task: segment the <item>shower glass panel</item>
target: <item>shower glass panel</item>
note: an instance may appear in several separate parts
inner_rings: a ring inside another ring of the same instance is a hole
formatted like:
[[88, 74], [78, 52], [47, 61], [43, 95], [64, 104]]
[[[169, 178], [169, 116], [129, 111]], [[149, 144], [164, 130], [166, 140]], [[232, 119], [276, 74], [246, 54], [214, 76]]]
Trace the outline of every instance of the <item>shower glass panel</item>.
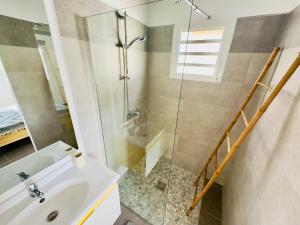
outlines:
[[191, 173], [180, 168], [174, 163], [173, 156], [176, 139], [175, 131], [182, 83], [182, 72], [177, 73], [176, 66], [183, 65], [184, 60], [178, 61], [180, 44], [186, 44], [181, 37], [181, 32], [188, 32], [191, 10], [190, 6], [181, 2], [177, 4], [172, 0], [165, 0], [87, 17], [87, 23], [94, 74], [97, 91], [104, 138], [107, 162], [108, 166], [121, 175], [119, 185], [121, 202], [149, 222], [155, 225], [170, 223], [174, 220], [184, 220], [186, 207], [192, 198], [186, 199], [187, 189], [181, 190], [183, 181], [176, 178], [192, 180]]

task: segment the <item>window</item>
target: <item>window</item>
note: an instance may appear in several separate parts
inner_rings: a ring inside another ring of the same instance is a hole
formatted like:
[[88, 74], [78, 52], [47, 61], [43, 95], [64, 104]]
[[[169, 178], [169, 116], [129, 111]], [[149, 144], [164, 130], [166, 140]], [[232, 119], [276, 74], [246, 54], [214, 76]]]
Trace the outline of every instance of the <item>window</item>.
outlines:
[[218, 64], [218, 59], [220, 52], [224, 29], [208, 29], [204, 30], [196, 30], [188, 32], [181, 32], [177, 59], [176, 66], [176, 73], [179, 75], [184, 74], [195, 79], [200, 78], [205, 76], [210, 78], [216, 76]]

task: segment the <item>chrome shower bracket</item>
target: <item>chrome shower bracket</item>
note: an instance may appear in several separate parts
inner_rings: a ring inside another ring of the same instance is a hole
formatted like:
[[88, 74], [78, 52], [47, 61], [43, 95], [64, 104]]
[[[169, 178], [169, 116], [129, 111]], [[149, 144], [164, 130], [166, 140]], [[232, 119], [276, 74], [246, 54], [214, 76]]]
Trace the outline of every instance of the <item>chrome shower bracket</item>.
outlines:
[[125, 79], [129, 80], [130, 78], [128, 75], [124, 76], [125, 75], [120, 75], [119, 80], [125, 80]]

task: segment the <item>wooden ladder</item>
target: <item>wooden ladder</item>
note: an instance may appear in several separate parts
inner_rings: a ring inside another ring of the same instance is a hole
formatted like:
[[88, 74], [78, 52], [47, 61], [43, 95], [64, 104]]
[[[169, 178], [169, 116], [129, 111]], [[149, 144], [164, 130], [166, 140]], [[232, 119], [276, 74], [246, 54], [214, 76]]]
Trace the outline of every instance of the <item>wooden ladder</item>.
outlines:
[[[187, 211], [187, 215], [190, 215], [191, 211], [195, 208], [202, 198], [208, 191], [223, 171], [225, 167], [230, 161], [233, 157], [243, 142], [249, 134], [253, 129], [261, 117], [268, 108], [269, 106], [276, 97], [283, 87], [298, 68], [300, 63], [300, 52], [281, 79], [274, 88], [272, 88], [261, 82], [267, 73], [281, 49], [278, 47], [273, 50], [273, 51], [268, 60], [254, 84], [250, 90], [245, 100], [241, 106], [239, 110], [223, 134], [221, 138], [217, 144], [208, 160], [203, 167], [199, 173], [194, 183], [195, 191], [193, 201], [191, 206]], [[250, 120], [246, 118], [244, 111], [246, 107], [256, 91], [258, 86], [265, 88], [270, 92], [269, 96], [266, 99], [260, 106], [256, 112]], [[231, 146], [230, 132], [240, 117], [241, 115], [245, 125], [245, 127], [233, 144]], [[227, 140], [227, 153], [224, 159], [218, 165], [218, 152], [220, 148], [225, 140]], [[214, 163], [213, 165], [214, 171], [211, 177], [207, 179], [207, 174], [210, 163]], [[202, 176], [203, 177], [202, 184], [202, 190], [198, 194], [199, 184]]]

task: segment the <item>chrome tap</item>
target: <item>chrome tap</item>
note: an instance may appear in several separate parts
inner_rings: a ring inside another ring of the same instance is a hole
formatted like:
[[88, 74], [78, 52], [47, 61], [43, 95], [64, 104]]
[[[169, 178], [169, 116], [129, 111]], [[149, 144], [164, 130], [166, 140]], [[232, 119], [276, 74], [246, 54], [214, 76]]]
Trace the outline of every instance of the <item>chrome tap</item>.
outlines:
[[45, 200], [43, 192], [39, 191], [37, 184], [33, 183], [29, 185], [28, 188], [28, 189], [30, 193], [31, 197], [38, 197], [40, 199], [40, 203], [41, 203]]
[[133, 110], [130, 110], [128, 113], [127, 118], [130, 119], [140, 117], [140, 113], [141, 114], [139, 110], [137, 109]]
[[[36, 183], [28, 182], [30, 183], [26, 184], [31, 197], [38, 197], [40, 199], [40, 203], [44, 202], [45, 198], [44, 197], [44, 193], [39, 190], [37, 185]], [[28, 180], [30, 177], [30, 175], [29, 175], [24, 172], [18, 172], [17, 174], [22, 182]]]

